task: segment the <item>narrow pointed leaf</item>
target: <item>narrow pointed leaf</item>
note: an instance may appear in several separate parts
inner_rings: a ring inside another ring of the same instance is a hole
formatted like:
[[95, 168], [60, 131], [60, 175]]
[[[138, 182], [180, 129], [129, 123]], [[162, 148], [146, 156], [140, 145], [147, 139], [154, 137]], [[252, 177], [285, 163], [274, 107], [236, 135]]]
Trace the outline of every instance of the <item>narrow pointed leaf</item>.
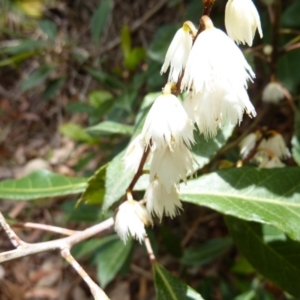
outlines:
[[74, 178], [63, 176], [59, 174], [56, 174], [47, 170], [40, 170], [34, 172], [27, 176], [20, 179], [7, 180], [0, 182], [0, 198], [16, 200], [30, 200], [47, 197], [51, 197], [58, 196], [81, 193], [86, 189], [86, 178]]
[[97, 272], [101, 287], [105, 287], [117, 274], [125, 263], [129, 255], [130, 255], [133, 244], [133, 240], [129, 239], [125, 244], [121, 241], [117, 235], [114, 235], [114, 238], [108, 237], [102, 238], [107, 240], [107, 242], [101, 246], [98, 250], [97, 255], [97, 268], [98, 268]]
[[235, 216], [242, 219], [271, 224], [285, 232], [293, 239], [300, 240], [300, 167], [290, 167], [275, 169], [261, 169], [245, 167], [244, 168], [232, 169], [214, 172], [191, 181], [181, 186], [181, 199], [188, 202], [209, 207], [227, 215]]
[[261, 225], [257, 223], [244, 221], [234, 217], [226, 216], [226, 222], [232, 236], [236, 244], [246, 258], [260, 273], [294, 296], [298, 299], [300, 296], [300, 285], [296, 283], [300, 282], [300, 243], [287, 239], [283, 241], [281, 235], [279, 235], [279, 240], [274, 242], [274, 237], [269, 241], [268, 241], [270, 237], [266, 237], [263, 229]]
[[154, 278], [157, 297], [156, 300], [203, 300], [200, 294], [199, 294], [194, 290], [179, 279], [172, 275], [164, 268], [160, 264], [155, 264], [154, 269]]

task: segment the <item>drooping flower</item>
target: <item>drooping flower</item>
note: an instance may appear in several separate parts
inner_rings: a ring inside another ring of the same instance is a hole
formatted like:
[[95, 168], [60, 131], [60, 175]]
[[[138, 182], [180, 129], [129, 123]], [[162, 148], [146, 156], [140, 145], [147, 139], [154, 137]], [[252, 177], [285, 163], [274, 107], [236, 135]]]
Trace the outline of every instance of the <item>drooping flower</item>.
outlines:
[[240, 154], [243, 160], [244, 159], [245, 159], [254, 148], [256, 144], [256, 142], [261, 138], [261, 134], [258, 130], [257, 132], [251, 133], [249, 134], [244, 138], [242, 140], [239, 144], [240, 150]]
[[193, 159], [192, 155], [187, 147], [183, 144], [179, 144], [171, 149], [168, 146], [163, 149], [155, 149], [152, 154], [152, 158], [150, 164], [150, 182], [157, 178], [165, 187], [168, 192], [172, 189], [173, 185], [179, 182], [180, 179], [186, 181], [187, 175], [188, 172], [192, 173], [193, 169]]
[[255, 110], [249, 99], [246, 89], [248, 80], [252, 80], [255, 76], [251, 68], [245, 59], [242, 52], [230, 38], [222, 31], [213, 27], [211, 20], [209, 19], [208, 25], [204, 31], [200, 33], [193, 46], [188, 59], [181, 85], [181, 90], [186, 90], [191, 93], [190, 98], [184, 105], [190, 118], [195, 121], [199, 128], [206, 136], [212, 136], [216, 135], [218, 128], [222, 127], [228, 121], [234, 125], [240, 123], [242, 119], [244, 111], [251, 116], [256, 116]]
[[228, 36], [238, 43], [246, 44], [245, 43], [252, 47], [253, 40], [257, 29], [261, 38], [263, 36], [260, 19], [258, 12], [255, 6], [251, 0], [229, 0], [226, 5], [225, 16], [225, 25]]
[[289, 150], [287, 147], [282, 135], [275, 131], [271, 130], [267, 133], [268, 137], [263, 139], [260, 143], [258, 147], [258, 149], [266, 149], [271, 152], [274, 156], [276, 156], [281, 159], [286, 159], [290, 157], [291, 155]]
[[272, 152], [268, 150], [270, 149], [258, 149], [258, 150], [254, 156], [253, 159], [258, 165], [259, 168], [280, 168], [285, 166], [285, 164], [281, 161], [279, 157], [273, 154], [275, 153]]
[[190, 22], [186, 22], [176, 33], [170, 45], [166, 54], [164, 63], [161, 70], [161, 74], [166, 72], [170, 66], [168, 81], [173, 82], [177, 82], [185, 67], [192, 45], [192, 38], [189, 32], [193, 24]]
[[143, 138], [142, 134], [138, 134], [134, 139], [129, 145], [127, 149], [125, 154], [124, 159], [125, 170], [136, 172], [139, 166], [142, 157], [145, 151], [144, 139]]
[[283, 87], [277, 82], [269, 82], [265, 87], [262, 94], [262, 100], [267, 103], [277, 103], [285, 97], [284, 90], [283, 92]]
[[176, 186], [177, 185], [173, 185], [169, 191], [167, 191], [163, 184], [158, 181], [160, 180], [154, 179], [150, 184], [146, 192], [144, 197], [147, 202], [146, 206], [148, 211], [152, 214], [156, 214], [159, 218], [161, 220], [164, 214], [172, 218], [176, 216], [182, 208], [182, 205], [179, 199], [178, 190]]
[[126, 243], [127, 239], [131, 236], [136, 239], [141, 243], [144, 239], [146, 235], [145, 226], [148, 226], [153, 223], [151, 216], [143, 205], [138, 202], [134, 200], [127, 200], [120, 205], [117, 213], [115, 219], [115, 230], [121, 239]]
[[158, 96], [151, 108], [146, 118], [142, 133], [146, 145], [149, 145], [151, 139], [152, 148], [164, 148], [167, 144], [171, 150], [177, 144], [184, 142], [188, 147], [194, 142], [193, 135], [193, 122], [189, 118], [181, 103], [177, 97], [171, 94], [171, 92], [167, 86], [164, 90], [162, 95]]

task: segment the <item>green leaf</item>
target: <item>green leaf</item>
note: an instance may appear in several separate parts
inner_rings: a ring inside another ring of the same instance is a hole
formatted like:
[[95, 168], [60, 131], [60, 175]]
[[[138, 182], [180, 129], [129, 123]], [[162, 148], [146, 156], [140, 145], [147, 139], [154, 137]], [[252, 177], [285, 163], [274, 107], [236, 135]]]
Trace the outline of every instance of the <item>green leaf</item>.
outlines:
[[291, 27], [299, 27], [300, 25], [300, 21], [299, 17], [300, 13], [300, 2], [298, 1], [294, 1], [294, 3], [290, 4], [285, 10], [282, 14], [281, 19], [281, 25], [284, 27], [290, 28]]
[[82, 192], [87, 188], [86, 179], [82, 178], [72, 178], [53, 173], [47, 170], [39, 170], [41, 171], [36, 171], [27, 176], [20, 179], [12, 180], [7, 180], [0, 182], [0, 198], [16, 200], [29, 200], [48, 197], [62, 196], [64, 195], [77, 194]]
[[39, 23], [39, 25], [42, 31], [47, 35], [50, 40], [55, 40], [57, 33], [57, 27], [55, 23], [49, 20], [41, 20]]
[[217, 135], [213, 138], [211, 138], [207, 140], [204, 138], [203, 134], [200, 135], [198, 131], [194, 132], [195, 142], [197, 142], [193, 145], [192, 150], [193, 153], [198, 165], [196, 167], [201, 168], [209, 162], [226, 143], [231, 136], [234, 128], [235, 127], [230, 124], [228, 124], [221, 129], [223, 130], [219, 130]]
[[157, 297], [156, 300], [204, 300], [197, 292], [180, 280], [172, 275], [165, 269], [159, 264], [155, 264], [153, 269], [154, 273], [154, 278]]
[[125, 62], [126, 60], [130, 54], [131, 50], [131, 37], [129, 29], [127, 25], [124, 25], [121, 30], [121, 45], [124, 58]]
[[134, 127], [132, 126], [119, 123], [111, 121], [105, 121], [91, 127], [87, 128], [87, 131], [92, 134], [100, 135], [104, 133], [105, 134], [117, 134], [132, 135], [133, 133]]
[[110, 88], [115, 89], [119, 89], [117, 88], [124, 89], [125, 87], [125, 85], [115, 76], [113, 76], [108, 73], [91, 68], [86, 68], [86, 70], [93, 78], [97, 80], [101, 83]]
[[217, 239], [212, 239], [205, 243], [204, 245], [198, 246], [191, 248], [185, 250], [182, 262], [184, 264], [192, 266], [200, 266], [208, 263], [212, 261], [222, 255], [231, 248], [232, 244], [232, 239], [230, 238], [215, 238]]
[[112, 1], [110, 0], [102, 0], [99, 5], [92, 17], [91, 24], [92, 39], [96, 45], [99, 41], [102, 33], [109, 18], [111, 14], [112, 5]]
[[248, 260], [260, 273], [291, 294], [298, 298], [300, 297], [300, 285], [295, 283], [300, 281], [300, 243], [289, 240], [284, 241], [266, 242], [261, 225], [253, 222], [248, 222], [232, 217], [226, 217], [226, 222], [236, 244]]
[[18, 40], [14, 45], [3, 47], [0, 49], [0, 53], [5, 53], [14, 55], [19, 54], [26, 52], [32, 52], [35, 50], [39, 50], [43, 48], [44, 48], [47, 43], [45, 41], [39, 40], [26, 39], [22, 40]]
[[98, 248], [97, 258], [96, 256], [97, 264], [97, 273], [100, 284], [102, 288], [105, 288], [110, 281], [114, 278], [121, 269], [124, 264], [130, 255], [133, 244], [133, 240], [129, 239], [125, 245], [119, 238], [118, 236], [114, 235], [114, 238], [106, 237], [107, 243], [103, 244], [99, 250]]
[[104, 198], [105, 192], [105, 183], [106, 171], [107, 165], [104, 165], [96, 171], [94, 175], [88, 179], [87, 183], [87, 187], [85, 191], [80, 198], [77, 203], [84, 202], [88, 204], [102, 204]]
[[126, 58], [125, 61], [125, 67], [132, 71], [134, 71], [138, 66], [141, 62], [143, 60], [146, 58], [146, 52], [144, 48], [140, 47], [137, 47], [133, 49], [132, 50]]
[[98, 223], [103, 221], [104, 217], [100, 206], [90, 205], [77, 205], [77, 203], [76, 199], [72, 200], [64, 201], [63, 202], [61, 206], [64, 213], [64, 222], [71, 221], [73, 221], [77, 223], [80, 222]]
[[188, 202], [212, 208], [224, 214], [238, 217], [247, 220], [271, 224], [285, 232], [293, 239], [300, 240], [300, 199], [299, 195], [300, 191], [300, 167], [289, 167], [274, 169], [260, 169], [248, 167], [243, 168], [229, 169], [212, 173], [190, 181], [185, 185], [181, 184], [181, 199]]
[[292, 139], [292, 154], [294, 159], [300, 167], [300, 112], [297, 112], [295, 118], [295, 128], [294, 135]]
[[49, 81], [45, 90], [43, 94], [44, 99], [47, 100], [48, 100], [54, 97], [55, 95], [59, 90], [64, 83], [66, 78], [65, 77], [62, 77]]
[[130, 183], [134, 175], [135, 174], [130, 174], [124, 170], [123, 158], [125, 153], [125, 149], [115, 157], [108, 165], [106, 173], [105, 193], [103, 205], [103, 211], [105, 211], [113, 204], [121, 198], [126, 192], [126, 190]]
[[82, 128], [80, 125], [72, 123], [67, 123], [69, 124], [65, 124], [60, 127], [60, 132], [64, 135], [76, 141], [85, 142], [89, 144], [96, 144], [98, 143], [98, 139], [96, 138], [91, 136], [86, 130], [87, 129]]
[[95, 91], [91, 91], [88, 95], [88, 98], [90, 103], [93, 107], [98, 108], [102, 105], [109, 100], [110, 100], [114, 97], [113, 96], [110, 92], [103, 90], [93, 90]]
[[21, 85], [21, 89], [23, 92], [35, 87], [39, 85], [45, 81], [49, 76], [55, 68], [56, 67], [45, 65], [43, 65], [32, 73], [32, 74], [28, 75], [30, 76], [24, 80]]
[[298, 67], [298, 63], [300, 60], [300, 49], [295, 49], [297, 50], [290, 51], [279, 57], [277, 68], [277, 76], [280, 81], [290, 92], [295, 93], [300, 82], [300, 73]]

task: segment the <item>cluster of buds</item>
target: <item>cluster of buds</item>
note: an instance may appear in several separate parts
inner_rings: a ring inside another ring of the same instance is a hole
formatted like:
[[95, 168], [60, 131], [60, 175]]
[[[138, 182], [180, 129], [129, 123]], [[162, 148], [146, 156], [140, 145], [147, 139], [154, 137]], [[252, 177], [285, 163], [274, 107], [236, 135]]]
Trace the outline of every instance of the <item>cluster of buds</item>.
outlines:
[[262, 134], [259, 130], [246, 136], [240, 143], [240, 152], [242, 159], [246, 159], [251, 152], [252, 154], [253, 160], [257, 163], [259, 168], [274, 168], [283, 167], [286, 165], [281, 161], [287, 159], [292, 155], [287, 147], [282, 135], [274, 130], [270, 130]]
[[[262, 34], [259, 16], [257, 11], [251, 0], [228, 0], [225, 15], [225, 22], [228, 35], [215, 27], [208, 16], [203, 16], [200, 21], [200, 27], [198, 31], [190, 21], [185, 22], [181, 28], [177, 31], [167, 51], [161, 73], [169, 71], [168, 82], [165, 86], [161, 95], [156, 99], [147, 116], [141, 133], [132, 141], [127, 150], [124, 160], [125, 168], [137, 173], [146, 160], [149, 166], [149, 185], [141, 204], [133, 204], [134, 200], [130, 199], [120, 206], [116, 216], [116, 224], [115, 229], [124, 241], [130, 235], [141, 241], [145, 233], [144, 225], [152, 224], [152, 216], [155, 215], [161, 220], [164, 215], [171, 217], [176, 216], [182, 207], [179, 197], [178, 185], [180, 181], [186, 181], [187, 175], [193, 173], [194, 158], [189, 150], [194, 142], [193, 131], [196, 125], [200, 133], [204, 134], [206, 138], [215, 136], [219, 128], [223, 127], [228, 122], [235, 125], [241, 123], [244, 111], [251, 117], [256, 115], [255, 109], [249, 99], [247, 92], [248, 81], [252, 81], [255, 75], [243, 54], [236, 44], [246, 42], [251, 46], [256, 29]], [[183, 104], [177, 96], [181, 91], [185, 97]]]

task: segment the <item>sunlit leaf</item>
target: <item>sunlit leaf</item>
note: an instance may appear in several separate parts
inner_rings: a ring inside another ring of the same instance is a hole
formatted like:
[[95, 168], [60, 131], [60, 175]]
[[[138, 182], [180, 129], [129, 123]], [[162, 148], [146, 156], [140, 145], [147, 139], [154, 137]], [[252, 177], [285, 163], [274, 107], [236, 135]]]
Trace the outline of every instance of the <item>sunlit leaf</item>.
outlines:
[[68, 177], [53, 173], [47, 170], [41, 170], [32, 173], [29, 175], [20, 179], [12, 180], [7, 180], [0, 182], [0, 198], [16, 200], [31, 200], [40, 198], [60, 196], [64, 195], [77, 194], [83, 192], [87, 186], [86, 179], [82, 178], [74, 178]]
[[98, 124], [88, 128], [87, 129], [88, 132], [95, 135], [108, 134], [117, 134], [132, 135], [133, 131], [134, 131], [134, 127], [129, 125], [117, 123], [118, 122], [109, 121], [105, 121]]
[[87, 183], [87, 187], [85, 191], [81, 197], [78, 202], [84, 202], [88, 204], [102, 204], [104, 198], [105, 192], [105, 180], [107, 164], [99, 169], [98, 169], [92, 177], [88, 179]]
[[181, 184], [181, 199], [198, 205], [202, 205], [216, 210], [224, 214], [233, 216], [247, 220], [271, 224], [285, 232], [293, 239], [300, 240], [300, 167], [290, 167], [275, 169], [261, 169], [246, 167], [235, 169], [229, 169], [212, 173], [190, 181], [186, 184]]
[[91, 144], [95, 144], [98, 142], [97, 138], [91, 136], [84, 128], [77, 124], [72, 123], [68, 123], [63, 125], [60, 127], [60, 132], [64, 135], [76, 141], [85, 142]]

